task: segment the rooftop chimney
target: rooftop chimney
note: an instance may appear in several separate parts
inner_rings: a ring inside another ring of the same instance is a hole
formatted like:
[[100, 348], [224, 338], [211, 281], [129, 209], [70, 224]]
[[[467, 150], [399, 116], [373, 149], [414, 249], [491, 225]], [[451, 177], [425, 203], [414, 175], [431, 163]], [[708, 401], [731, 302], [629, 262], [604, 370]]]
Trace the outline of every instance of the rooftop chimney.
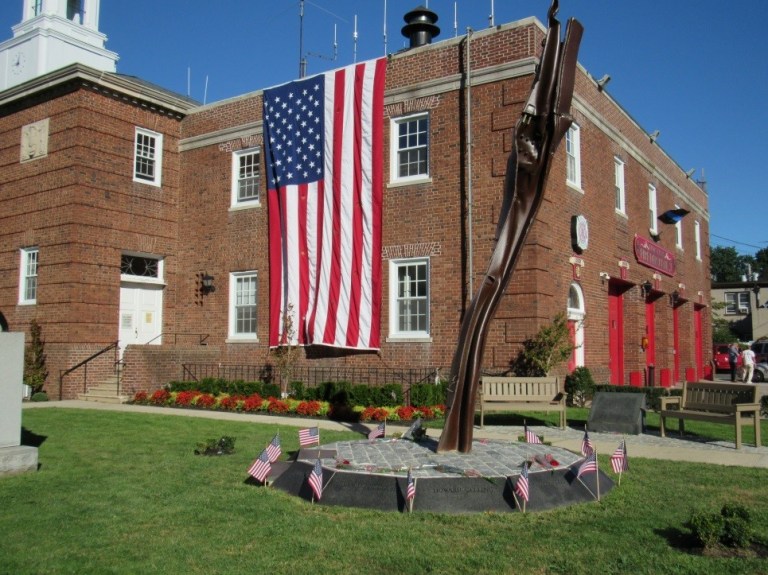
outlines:
[[440, 29], [435, 23], [439, 19], [436, 13], [423, 6], [419, 6], [404, 15], [404, 19], [406, 24], [401, 30], [402, 35], [410, 39], [410, 48], [422, 46], [431, 43], [433, 37], [439, 35]]

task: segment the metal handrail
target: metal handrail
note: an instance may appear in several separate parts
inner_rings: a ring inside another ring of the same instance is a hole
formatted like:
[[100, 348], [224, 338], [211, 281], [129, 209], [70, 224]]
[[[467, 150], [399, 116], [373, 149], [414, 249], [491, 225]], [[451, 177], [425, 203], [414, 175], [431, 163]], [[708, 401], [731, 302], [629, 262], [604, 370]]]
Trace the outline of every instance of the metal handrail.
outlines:
[[178, 332], [164, 332], [146, 342], [145, 345], [150, 344], [154, 341], [164, 336], [174, 336], [173, 343], [175, 346], [179, 336], [199, 336], [199, 345], [208, 345], [205, 343], [210, 334], [204, 333]]
[[[75, 365], [65, 370], [60, 370], [59, 379], [59, 400], [63, 400], [63, 378], [74, 371], [83, 366], [85, 366], [84, 375], [84, 394], [87, 390], [87, 367], [88, 363], [110, 350], [115, 349], [116, 357], [117, 355], [119, 341], [115, 341], [108, 346], [102, 349]], [[117, 364], [118, 360], [116, 360], [115, 365]]]

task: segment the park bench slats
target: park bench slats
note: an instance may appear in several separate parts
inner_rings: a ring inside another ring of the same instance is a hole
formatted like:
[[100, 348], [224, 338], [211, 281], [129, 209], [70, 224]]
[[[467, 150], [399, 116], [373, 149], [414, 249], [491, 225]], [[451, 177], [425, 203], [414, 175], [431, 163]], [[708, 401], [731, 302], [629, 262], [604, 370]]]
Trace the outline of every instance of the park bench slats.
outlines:
[[489, 411], [500, 411], [504, 410], [517, 411], [556, 411], [560, 413], [560, 427], [565, 429], [566, 423], [565, 394], [557, 377], [522, 377], [482, 376], [480, 384], [478, 398], [480, 413], [480, 426], [484, 428], [484, 412]]

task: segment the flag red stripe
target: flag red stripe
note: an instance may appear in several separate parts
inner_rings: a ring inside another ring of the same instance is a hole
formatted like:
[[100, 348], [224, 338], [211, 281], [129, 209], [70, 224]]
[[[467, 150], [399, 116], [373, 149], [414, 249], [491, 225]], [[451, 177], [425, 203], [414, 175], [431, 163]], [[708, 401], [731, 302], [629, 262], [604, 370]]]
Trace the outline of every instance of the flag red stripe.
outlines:
[[[278, 341], [280, 330], [280, 313], [282, 302], [282, 282], [283, 276], [282, 261], [283, 253], [282, 230], [281, 225], [271, 224], [269, 228], [269, 263], [270, 267], [269, 274], [270, 288], [269, 333], [269, 345], [273, 347], [278, 345]], [[268, 198], [268, 210], [270, 223], [279, 221], [280, 205], [278, 191], [269, 189]]]
[[299, 253], [297, 254], [300, 274], [300, 290], [299, 309], [297, 311], [299, 320], [292, 325], [294, 336], [298, 336], [298, 343], [304, 346], [307, 342], [305, 325], [305, 321], [309, 306], [309, 294], [310, 288], [309, 271], [307, 227], [308, 208], [307, 204], [308, 184], [302, 184], [298, 186], [299, 198], [298, 211], [297, 215], [299, 232], [298, 245]]

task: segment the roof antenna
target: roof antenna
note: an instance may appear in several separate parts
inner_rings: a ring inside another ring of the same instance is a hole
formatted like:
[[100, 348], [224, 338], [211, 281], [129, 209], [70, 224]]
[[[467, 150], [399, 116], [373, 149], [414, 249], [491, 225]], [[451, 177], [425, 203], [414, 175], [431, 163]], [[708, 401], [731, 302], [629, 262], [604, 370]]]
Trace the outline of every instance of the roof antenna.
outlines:
[[491, 0], [491, 12], [489, 16], [489, 27], [494, 27], [495, 25], [495, 17], [494, 0]]
[[457, 10], [457, 6], [458, 2], [456, 0], [454, 3], [454, 37], [458, 37], [458, 27]]
[[356, 63], [357, 53], [357, 43], [358, 39], [357, 22], [357, 13], [354, 16], [354, 20], [353, 43], [353, 63]]
[[304, 0], [300, 0], [299, 4], [300, 6], [300, 29], [299, 33], [300, 37], [299, 50], [299, 78], [305, 77], [306, 71], [306, 59], [304, 58], [303, 43], [303, 32], [304, 10]]
[[384, 8], [383, 29], [383, 33], [384, 53], [386, 56], [387, 52], [387, 4], [386, 0], [384, 0]]

